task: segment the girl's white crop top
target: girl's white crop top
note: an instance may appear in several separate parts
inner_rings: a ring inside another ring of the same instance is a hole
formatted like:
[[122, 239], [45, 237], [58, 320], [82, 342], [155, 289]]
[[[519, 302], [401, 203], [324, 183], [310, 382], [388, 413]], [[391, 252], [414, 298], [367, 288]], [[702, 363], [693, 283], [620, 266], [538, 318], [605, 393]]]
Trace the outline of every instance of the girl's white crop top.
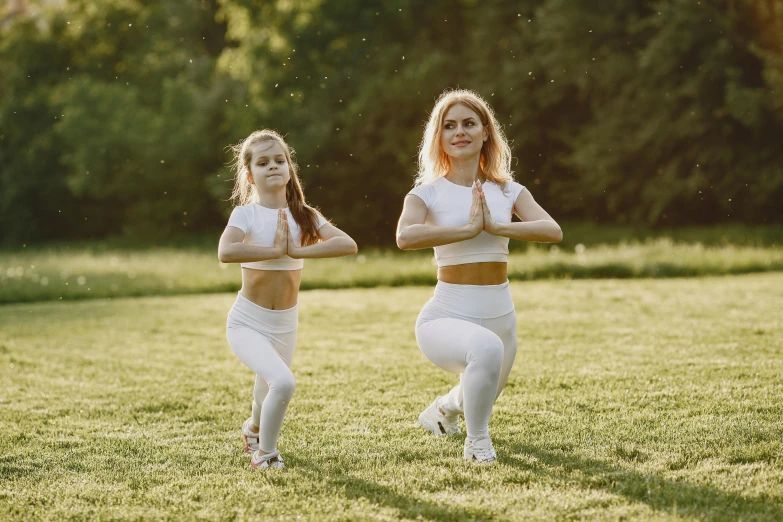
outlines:
[[[464, 226], [468, 224], [472, 197], [472, 188], [455, 184], [442, 177], [432, 182], [420, 185], [409, 192], [422, 200], [428, 208], [428, 215], [424, 223], [439, 226]], [[483, 231], [474, 238], [440, 246], [434, 247], [435, 258], [439, 267], [481, 262], [507, 262], [509, 238], [495, 236]], [[499, 223], [510, 223], [514, 205], [518, 196], [526, 188], [515, 181], [509, 182], [502, 186], [487, 180], [482, 186], [492, 219]]]
[[[255, 203], [234, 208], [229, 218], [228, 225], [239, 229], [246, 233], [243, 243], [264, 247], [274, 247], [274, 240], [277, 227], [278, 209], [267, 208]], [[285, 255], [279, 258], [254, 262], [247, 262], [241, 263], [241, 267], [259, 270], [293, 270], [302, 269], [304, 264], [303, 259], [294, 259]], [[285, 210], [290, 232], [296, 245], [301, 245], [301, 230], [286, 206]], [[324, 217], [319, 214], [317, 226], [319, 229], [328, 222]]]

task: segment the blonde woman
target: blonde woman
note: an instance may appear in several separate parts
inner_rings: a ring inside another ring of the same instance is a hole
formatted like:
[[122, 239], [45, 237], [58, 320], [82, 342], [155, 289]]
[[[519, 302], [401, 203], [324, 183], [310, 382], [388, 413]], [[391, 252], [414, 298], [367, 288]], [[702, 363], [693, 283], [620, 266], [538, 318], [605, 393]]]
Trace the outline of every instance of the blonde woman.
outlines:
[[[428, 359], [445, 370], [461, 374], [460, 383], [444, 396], [439, 396], [419, 415], [419, 424], [436, 436], [460, 434], [458, 415], [464, 415], [467, 432], [463, 454], [465, 459], [478, 463], [493, 463], [497, 456], [491, 441], [488, 427], [493, 405], [506, 383], [513, 364], [517, 348], [516, 315], [507, 277], [508, 239], [542, 242], [560, 242], [563, 234], [558, 224], [533, 198], [530, 192], [512, 179], [510, 147], [492, 111], [479, 94], [466, 90], [454, 90], [443, 94], [437, 101], [429, 119], [419, 151], [419, 170], [414, 187], [406, 197], [397, 230], [397, 245], [404, 250], [433, 247], [438, 266], [438, 280], [434, 294], [421, 311], [415, 329], [418, 345]], [[512, 212], [522, 221], [512, 223]]]
[[257, 469], [284, 468], [277, 444], [284, 416], [295, 387], [295, 380], [290, 368], [294, 353], [298, 323], [298, 295], [304, 258], [321, 258], [351, 255], [357, 252], [356, 243], [306, 203], [290, 148], [278, 133], [268, 130], [261, 130], [253, 133], [233, 148], [236, 162], [235, 184], [232, 198], [237, 202], [219, 242], [218, 257], [223, 263], [240, 263], [242, 268], [242, 287], [227, 318], [227, 339], [232, 350], [256, 375], [252, 413], [242, 426], [245, 451], [252, 454], [250, 466]]

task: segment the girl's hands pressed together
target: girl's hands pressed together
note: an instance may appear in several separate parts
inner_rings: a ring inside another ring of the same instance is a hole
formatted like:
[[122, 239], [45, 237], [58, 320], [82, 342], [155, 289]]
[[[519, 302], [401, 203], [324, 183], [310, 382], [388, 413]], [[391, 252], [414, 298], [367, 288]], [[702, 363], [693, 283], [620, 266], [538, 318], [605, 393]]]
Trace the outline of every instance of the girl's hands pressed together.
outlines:
[[478, 181], [475, 181], [472, 187], [472, 203], [470, 209], [469, 221], [468, 226], [474, 237], [478, 235], [485, 227], [484, 217], [485, 213], [484, 206], [482, 202], [482, 194], [481, 187]]
[[287, 218], [284, 209], [279, 209], [278, 214], [278, 219], [275, 237], [274, 240], [274, 248], [276, 248], [279, 253], [279, 258], [289, 252], [290, 236]]

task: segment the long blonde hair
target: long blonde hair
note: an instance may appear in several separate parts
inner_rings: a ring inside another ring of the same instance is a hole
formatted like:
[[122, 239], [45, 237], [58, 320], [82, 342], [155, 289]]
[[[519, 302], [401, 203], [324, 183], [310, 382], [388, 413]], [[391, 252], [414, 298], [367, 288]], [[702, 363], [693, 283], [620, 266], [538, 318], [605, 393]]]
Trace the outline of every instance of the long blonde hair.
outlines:
[[233, 168], [234, 172], [234, 185], [231, 198], [235, 205], [245, 205], [258, 202], [259, 198], [256, 186], [249, 181], [248, 177], [252, 155], [251, 147], [258, 142], [276, 141], [283, 150], [289, 166], [290, 179], [286, 185], [286, 201], [293, 218], [301, 230], [301, 246], [311, 245], [318, 242], [317, 226], [319, 214], [317, 210], [307, 204], [298, 175], [298, 166], [294, 160], [294, 151], [289, 147], [280, 134], [273, 130], [264, 129], [255, 131], [242, 141], [231, 147], [234, 157]]
[[486, 179], [502, 186], [513, 180], [511, 168], [511, 151], [507, 140], [492, 110], [483, 98], [472, 90], [459, 89], [444, 92], [438, 99], [427, 123], [418, 154], [418, 171], [415, 181], [416, 186], [433, 181], [446, 175], [451, 167], [448, 155], [443, 150], [441, 144], [441, 136], [445, 115], [453, 105], [462, 104], [477, 114], [487, 131], [488, 137], [481, 149], [479, 165]]

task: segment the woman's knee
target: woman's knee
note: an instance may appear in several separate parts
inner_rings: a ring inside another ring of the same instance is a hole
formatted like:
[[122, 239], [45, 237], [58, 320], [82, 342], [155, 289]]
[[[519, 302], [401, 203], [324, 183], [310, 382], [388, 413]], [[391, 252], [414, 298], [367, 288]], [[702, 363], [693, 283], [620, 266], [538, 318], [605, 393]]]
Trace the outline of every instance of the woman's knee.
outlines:
[[482, 333], [482, 335], [473, 336], [471, 340], [472, 349], [470, 355], [470, 362], [475, 362], [488, 369], [499, 371], [503, 363], [504, 355], [504, 345], [500, 338], [494, 333], [488, 331]]

